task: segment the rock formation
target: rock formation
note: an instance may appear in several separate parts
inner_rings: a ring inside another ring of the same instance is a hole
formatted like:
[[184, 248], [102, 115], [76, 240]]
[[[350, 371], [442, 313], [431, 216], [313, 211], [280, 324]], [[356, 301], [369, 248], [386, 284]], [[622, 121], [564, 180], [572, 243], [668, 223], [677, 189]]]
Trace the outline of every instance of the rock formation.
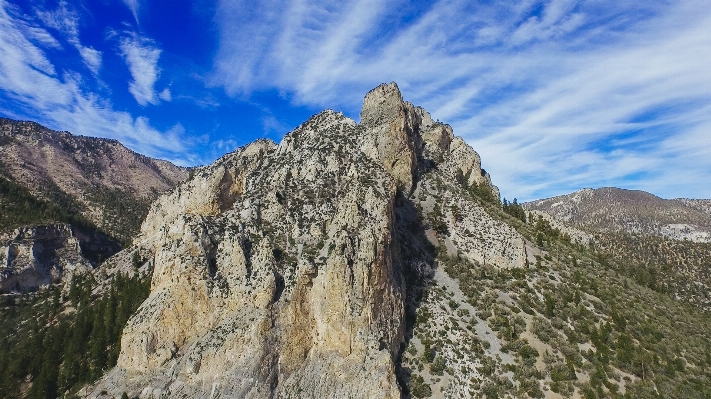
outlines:
[[71, 279], [73, 274], [87, 272], [97, 265], [100, 260], [105, 259], [119, 251], [120, 248], [116, 242], [96, 232], [88, 233], [66, 224], [52, 224], [50, 225], [28, 226], [17, 229], [10, 233], [0, 234], [0, 292], [23, 291], [34, 289], [66, 279]]
[[365, 97], [360, 124], [330, 109], [315, 115], [286, 136], [280, 144], [261, 139], [219, 159], [212, 165], [195, 170], [194, 176], [154, 202], [134, 244], [151, 254], [153, 272], [150, 296], [124, 328], [118, 365], [83, 394], [89, 397], [119, 396], [124, 392], [143, 398], [210, 398], [214, 397], [285, 398], [351, 397], [356, 398], [400, 398], [403, 390], [396, 369], [408, 331], [406, 315], [411, 315], [419, 297], [418, 285], [433, 276], [432, 244], [471, 260], [506, 269], [525, 265], [525, 241], [514, 229], [488, 215], [481, 205], [463, 193], [474, 183], [487, 187], [498, 199], [498, 192], [481, 168], [479, 156], [444, 124], [433, 121], [427, 112], [404, 101], [395, 83], [379, 86]]

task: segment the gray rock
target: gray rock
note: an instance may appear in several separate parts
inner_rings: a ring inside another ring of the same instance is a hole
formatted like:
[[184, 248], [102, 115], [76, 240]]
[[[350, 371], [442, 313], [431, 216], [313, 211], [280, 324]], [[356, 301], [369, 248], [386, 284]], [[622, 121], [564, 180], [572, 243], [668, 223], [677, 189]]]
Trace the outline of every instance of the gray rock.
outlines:
[[10, 233], [0, 234], [0, 292], [19, 292], [36, 289], [40, 287], [70, 279], [76, 273], [82, 273], [90, 271], [96, 266], [99, 260], [107, 258], [120, 250], [120, 245], [99, 233], [88, 233], [67, 224], [50, 224], [21, 227]]

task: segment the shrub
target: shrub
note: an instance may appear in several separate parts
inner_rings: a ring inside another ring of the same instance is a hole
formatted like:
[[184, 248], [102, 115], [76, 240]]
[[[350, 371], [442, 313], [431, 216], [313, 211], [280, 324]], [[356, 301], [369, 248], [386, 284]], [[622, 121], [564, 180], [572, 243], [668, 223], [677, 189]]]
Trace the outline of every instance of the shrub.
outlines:
[[429, 385], [424, 381], [423, 377], [422, 377], [414, 373], [411, 377], [409, 387], [411, 395], [417, 398], [424, 398], [432, 396], [432, 391]]
[[443, 373], [446, 367], [446, 363], [443, 357], [441, 356], [437, 356], [432, 363], [430, 367], [432, 374], [439, 375], [443, 375]]

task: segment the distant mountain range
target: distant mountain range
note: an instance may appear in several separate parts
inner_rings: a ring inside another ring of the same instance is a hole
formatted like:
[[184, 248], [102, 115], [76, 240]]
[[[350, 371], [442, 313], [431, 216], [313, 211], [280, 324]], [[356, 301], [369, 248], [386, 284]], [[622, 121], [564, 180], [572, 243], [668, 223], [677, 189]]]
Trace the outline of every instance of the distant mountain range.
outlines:
[[521, 204], [525, 209], [541, 211], [573, 226], [601, 232], [625, 232], [633, 234], [655, 235], [680, 240], [687, 239], [696, 242], [711, 242], [711, 200], [693, 199], [678, 199], [666, 200], [643, 191], [609, 188], [583, 189], [570, 194]]

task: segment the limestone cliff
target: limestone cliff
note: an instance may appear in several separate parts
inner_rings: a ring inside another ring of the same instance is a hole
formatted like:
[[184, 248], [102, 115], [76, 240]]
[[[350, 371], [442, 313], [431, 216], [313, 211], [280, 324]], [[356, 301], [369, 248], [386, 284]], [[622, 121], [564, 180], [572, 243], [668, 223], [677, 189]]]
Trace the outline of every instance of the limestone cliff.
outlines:
[[295, 398], [349, 397], [360, 398], [399, 398], [403, 393], [397, 370], [402, 348], [410, 332], [407, 322], [418, 302], [422, 282], [432, 277], [435, 263], [431, 249], [433, 244], [470, 259], [503, 268], [524, 266], [526, 254], [524, 239], [512, 228], [493, 218], [464, 191], [475, 182], [499, 194], [481, 168], [479, 156], [444, 124], [434, 122], [426, 111], [403, 101], [396, 84], [378, 86], [365, 97], [360, 124], [330, 109], [317, 114], [290, 133], [278, 144], [261, 139], [195, 171], [194, 176], [154, 202], [134, 244], [152, 255], [153, 272], [151, 294], [124, 329], [118, 365], [83, 394], [89, 397], [119, 396], [124, 392], [144, 398], [272, 397]]

